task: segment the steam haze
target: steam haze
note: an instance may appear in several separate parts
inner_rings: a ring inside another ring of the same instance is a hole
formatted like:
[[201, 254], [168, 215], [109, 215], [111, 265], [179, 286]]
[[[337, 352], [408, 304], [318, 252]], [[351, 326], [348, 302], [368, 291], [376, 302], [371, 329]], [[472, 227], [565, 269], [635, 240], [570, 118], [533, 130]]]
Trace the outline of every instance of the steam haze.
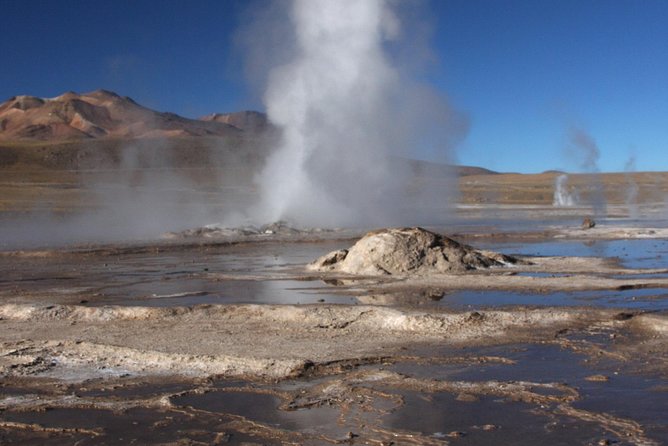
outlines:
[[624, 169], [625, 175], [626, 173], [627, 188], [625, 196], [625, 201], [630, 218], [638, 218], [640, 214], [638, 203], [638, 199], [639, 189], [638, 185], [634, 180], [631, 174], [636, 171], [636, 159], [634, 155], [631, 155], [625, 164]]
[[598, 145], [592, 136], [581, 127], [571, 126], [569, 133], [569, 151], [575, 155], [581, 170], [588, 173], [593, 174], [589, 186], [588, 184], [589, 193], [587, 194], [589, 203], [592, 207], [593, 212], [597, 217], [601, 217], [605, 215], [607, 206], [603, 185], [599, 175], [600, 170], [598, 164], [600, 156], [600, 151]]
[[269, 71], [264, 100], [270, 121], [282, 130], [281, 141], [273, 150], [257, 180], [261, 196], [259, 205], [249, 210], [249, 219], [262, 223], [285, 219], [301, 225], [319, 226], [427, 223], [445, 216], [455, 190], [453, 180], [447, 187], [433, 188], [416, 183], [414, 172], [403, 158], [412, 158], [417, 153], [431, 153], [439, 162], [452, 161], [452, 147], [467, 131], [466, 119], [457, 113], [436, 93], [412, 80], [410, 74], [399, 69], [387, 48], [401, 45], [402, 24], [392, 3], [381, 0], [358, 1], [354, 0], [296, 0], [290, 3], [272, 4], [287, 7], [293, 34], [278, 51], [290, 57]]
[[598, 164], [600, 156], [600, 151], [596, 142], [590, 134], [580, 127], [571, 127], [569, 136], [571, 147], [578, 156], [581, 169], [586, 172], [594, 173], [599, 171]]

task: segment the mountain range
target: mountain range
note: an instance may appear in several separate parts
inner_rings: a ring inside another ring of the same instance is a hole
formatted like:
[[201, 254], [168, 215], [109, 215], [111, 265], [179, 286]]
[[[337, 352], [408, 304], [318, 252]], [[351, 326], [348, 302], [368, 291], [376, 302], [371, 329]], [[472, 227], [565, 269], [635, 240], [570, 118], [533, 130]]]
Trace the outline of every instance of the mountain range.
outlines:
[[246, 131], [256, 132], [266, 130], [269, 125], [264, 114], [252, 111], [246, 111], [224, 114], [213, 114], [197, 119], [190, 119], [168, 112], [159, 112], [140, 105], [130, 98], [105, 90], [98, 90], [83, 94], [68, 92], [54, 98], [42, 98], [31, 96], [15, 96], [0, 105], [0, 141], [17, 140], [56, 141], [81, 140], [107, 138], [149, 138], [191, 136], [227, 136]]

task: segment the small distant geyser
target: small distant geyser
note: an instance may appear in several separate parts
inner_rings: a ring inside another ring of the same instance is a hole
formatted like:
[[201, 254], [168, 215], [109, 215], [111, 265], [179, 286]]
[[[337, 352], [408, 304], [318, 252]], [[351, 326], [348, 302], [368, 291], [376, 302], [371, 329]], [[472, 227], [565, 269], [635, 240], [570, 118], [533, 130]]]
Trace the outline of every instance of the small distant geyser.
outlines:
[[568, 175], [562, 174], [557, 176], [555, 180], [553, 203], [553, 206], [558, 207], [572, 207], [577, 205], [578, 199], [576, 191], [569, 191], [568, 184]]
[[429, 275], [467, 271], [514, 264], [518, 262], [516, 258], [498, 253], [486, 251], [480, 251], [442, 235], [417, 227], [411, 228], [391, 228], [369, 232], [349, 249], [334, 251], [318, 259], [309, 265], [309, 269], [319, 271], [335, 271], [349, 274], [374, 276], [385, 275]]

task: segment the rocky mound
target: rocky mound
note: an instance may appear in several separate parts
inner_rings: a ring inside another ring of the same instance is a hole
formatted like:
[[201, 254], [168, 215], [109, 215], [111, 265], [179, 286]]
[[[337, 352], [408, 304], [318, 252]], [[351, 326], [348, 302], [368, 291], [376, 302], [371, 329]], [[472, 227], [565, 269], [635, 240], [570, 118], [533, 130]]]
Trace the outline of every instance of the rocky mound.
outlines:
[[512, 257], [497, 253], [477, 250], [444, 236], [416, 227], [414, 228], [396, 228], [384, 229], [368, 233], [349, 249], [334, 251], [318, 259], [309, 265], [309, 269], [319, 271], [336, 271], [344, 273], [360, 275], [429, 275], [473, 270], [514, 264], [519, 261]]

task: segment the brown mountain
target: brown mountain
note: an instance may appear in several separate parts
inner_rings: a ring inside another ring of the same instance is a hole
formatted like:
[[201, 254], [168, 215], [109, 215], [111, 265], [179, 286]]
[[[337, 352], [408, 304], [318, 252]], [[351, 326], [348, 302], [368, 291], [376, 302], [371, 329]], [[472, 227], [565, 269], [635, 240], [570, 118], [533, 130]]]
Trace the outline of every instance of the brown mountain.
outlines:
[[[120, 138], [168, 137], [181, 136], [225, 136], [241, 132], [244, 125], [237, 125], [244, 120], [237, 118], [221, 119], [195, 120], [182, 117], [175, 114], [158, 112], [142, 106], [130, 99], [105, 90], [97, 90], [91, 93], [81, 94], [70, 92], [54, 98], [41, 98], [30, 96], [15, 96], [0, 105], [0, 140], [42, 140], [57, 141], [115, 137]], [[217, 116], [231, 116], [236, 114]]]

